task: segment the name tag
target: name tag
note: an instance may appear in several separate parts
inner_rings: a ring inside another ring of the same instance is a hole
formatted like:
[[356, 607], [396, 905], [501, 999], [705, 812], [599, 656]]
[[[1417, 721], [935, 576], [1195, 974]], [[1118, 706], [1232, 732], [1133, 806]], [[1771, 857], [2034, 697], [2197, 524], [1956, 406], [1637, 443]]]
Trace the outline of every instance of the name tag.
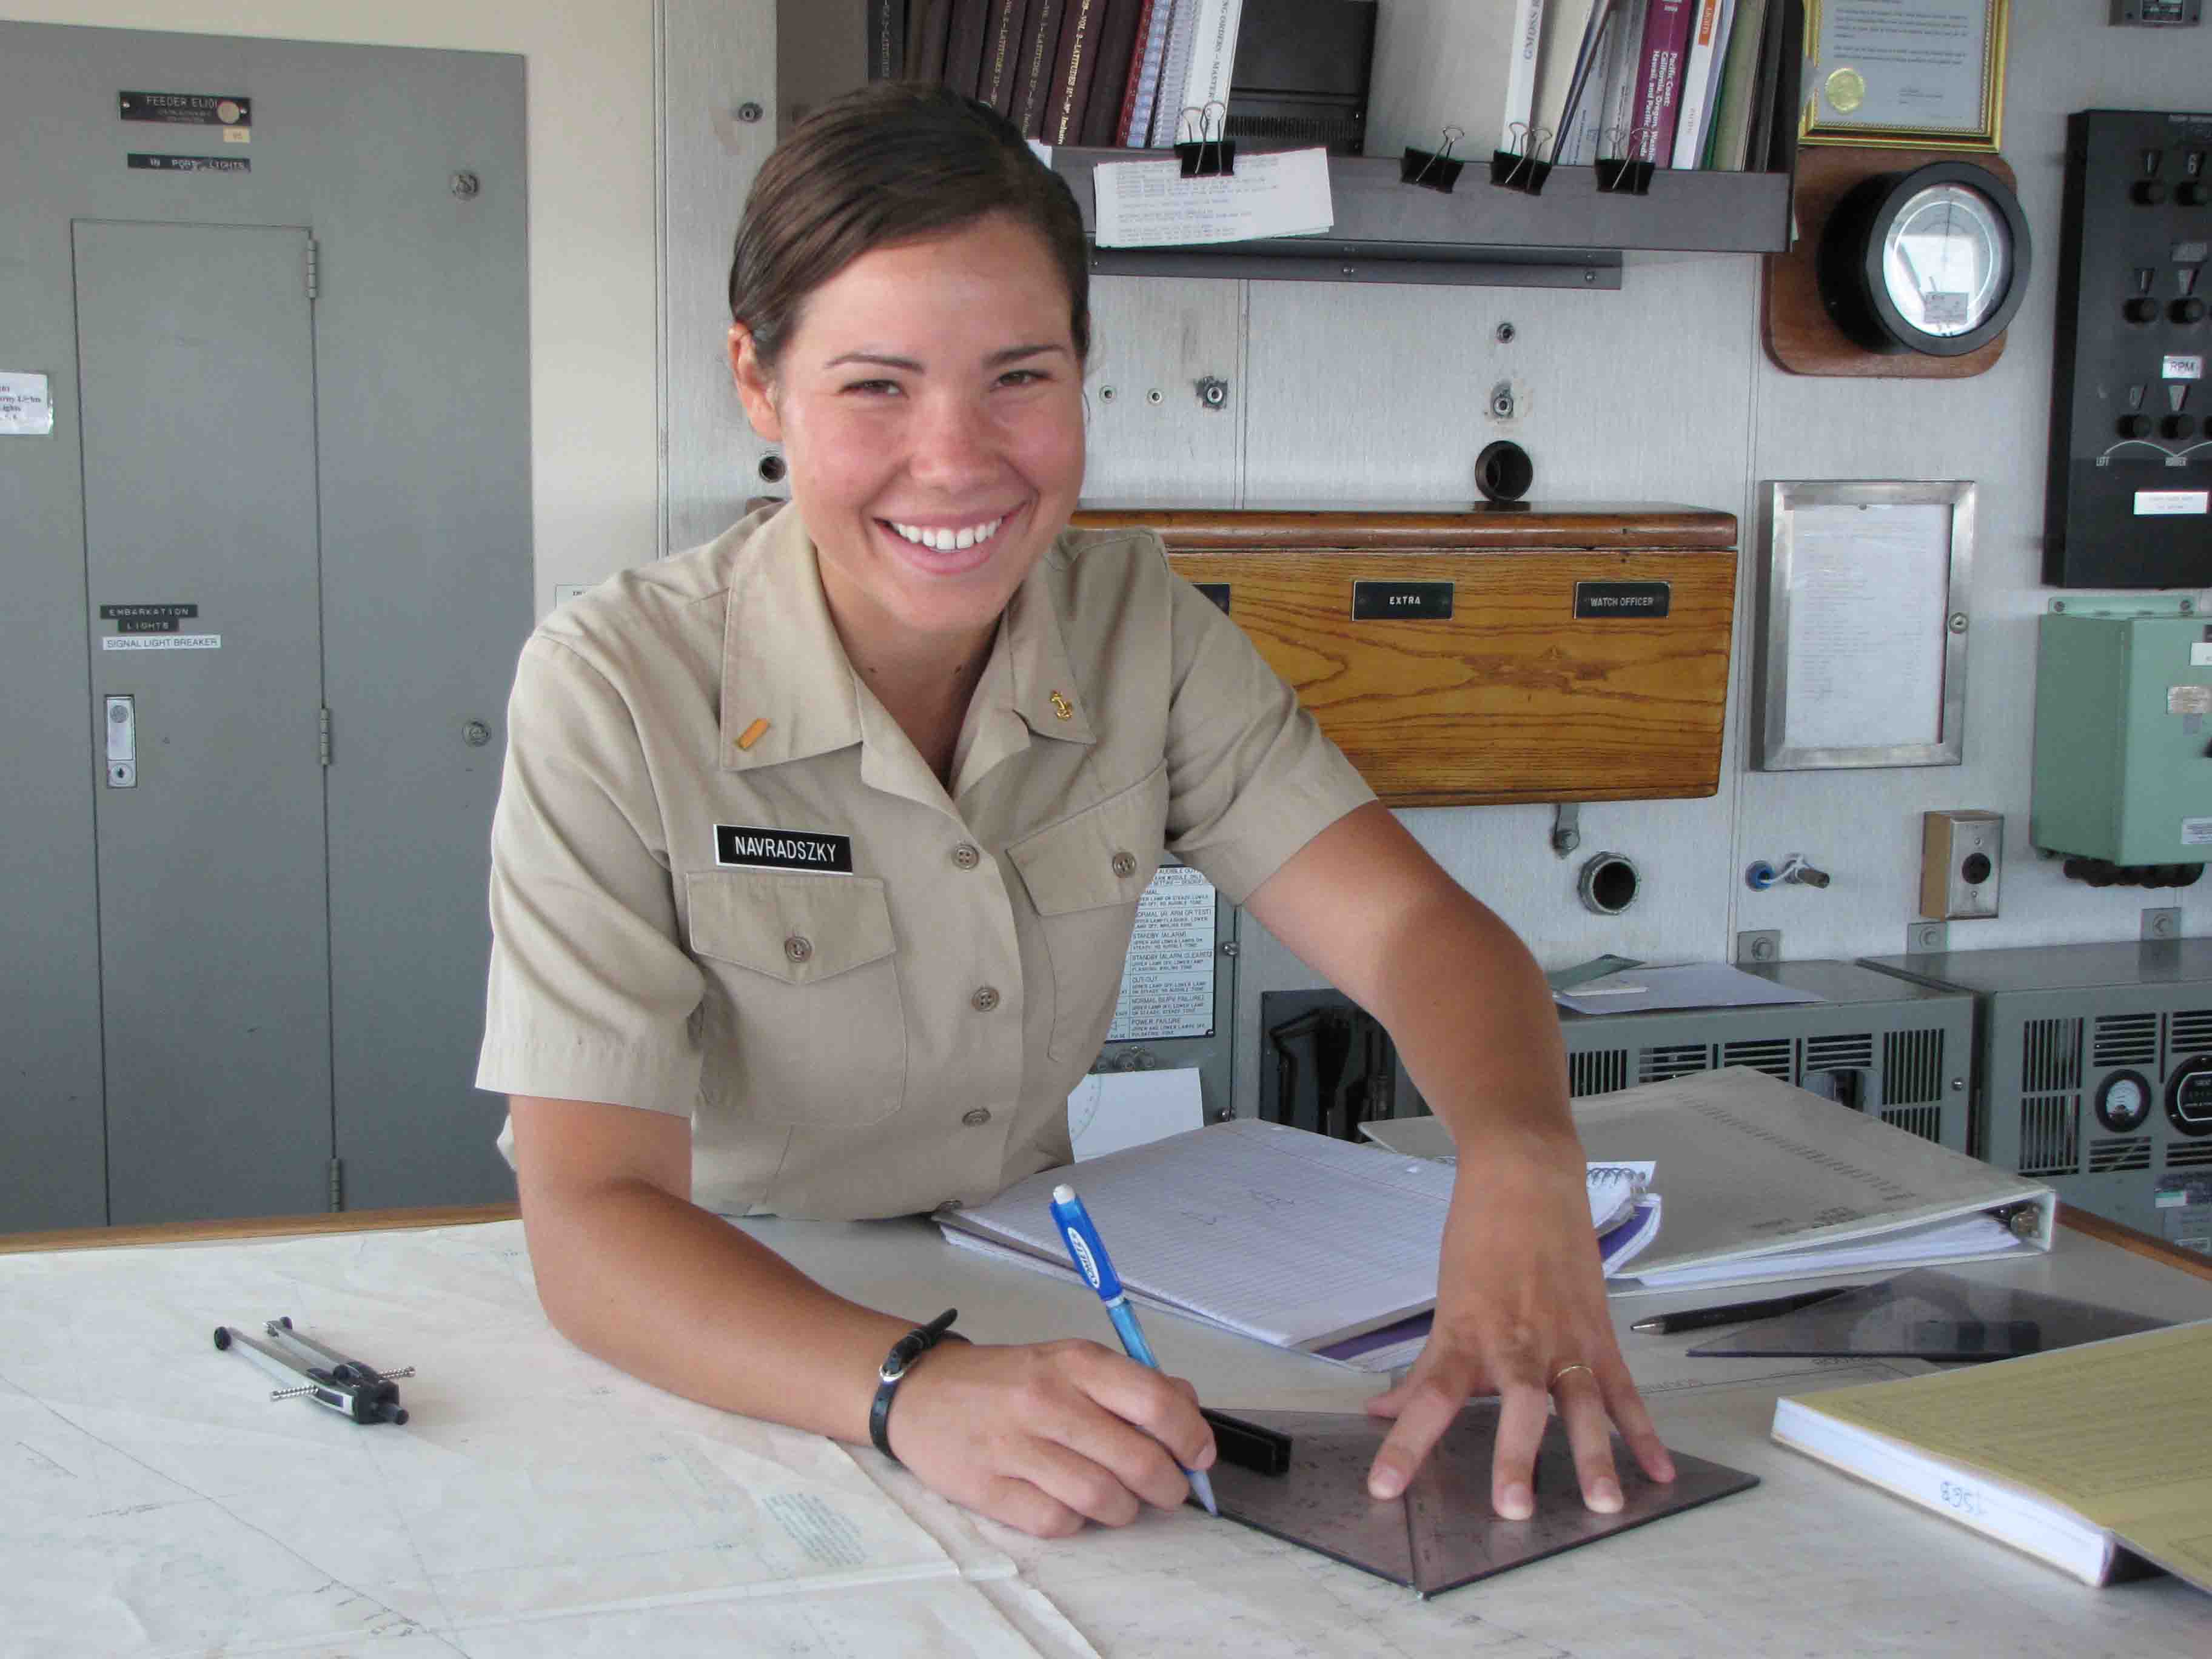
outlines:
[[715, 828], [717, 864], [722, 866], [805, 870], [829, 872], [852, 872], [851, 837], [827, 833], [717, 824]]

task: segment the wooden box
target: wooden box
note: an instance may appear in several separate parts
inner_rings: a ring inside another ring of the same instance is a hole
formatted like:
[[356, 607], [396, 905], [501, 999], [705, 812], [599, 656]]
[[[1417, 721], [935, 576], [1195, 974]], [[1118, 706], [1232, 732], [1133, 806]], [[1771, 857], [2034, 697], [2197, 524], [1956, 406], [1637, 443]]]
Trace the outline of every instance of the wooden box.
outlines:
[[1533, 507], [1524, 510], [1090, 509], [1075, 516], [1079, 526], [1147, 526], [1163, 535], [1174, 568], [1209, 592], [1242, 627], [1387, 803], [1407, 806], [1704, 797], [1717, 790], [1725, 714], [1736, 562], [1734, 515], [1680, 507]]

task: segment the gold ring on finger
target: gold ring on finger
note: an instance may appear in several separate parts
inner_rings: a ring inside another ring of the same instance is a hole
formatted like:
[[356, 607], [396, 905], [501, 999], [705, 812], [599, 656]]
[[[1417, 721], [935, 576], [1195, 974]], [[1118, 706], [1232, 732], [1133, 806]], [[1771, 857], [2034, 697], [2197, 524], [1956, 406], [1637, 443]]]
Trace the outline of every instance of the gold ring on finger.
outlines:
[[1553, 1374], [1548, 1386], [1551, 1390], [1556, 1390], [1562, 1380], [1570, 1374], [1579, 1371], [1595, 1375], [1593, 1369], [1585, 1364], [1577, 1362], [1565, 1365]]

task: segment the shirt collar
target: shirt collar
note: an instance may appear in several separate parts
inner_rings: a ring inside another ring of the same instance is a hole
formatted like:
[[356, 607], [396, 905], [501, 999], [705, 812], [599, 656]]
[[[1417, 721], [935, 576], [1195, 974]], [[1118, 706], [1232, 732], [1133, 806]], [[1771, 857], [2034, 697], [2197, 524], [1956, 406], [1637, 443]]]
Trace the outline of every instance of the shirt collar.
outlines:
[[[720, 765], [734, 772], [801, 760], [863, 743], [882, 745], [890, 723], [871, 697], [865, 700], [828, 610], [813, 544], [795, 507], [786, 505], [733, 550], [725, 634], [720, 708]], [[1090, 745], [1097, 739], [1073, 670], [1047, 569], [1060, 552], [1056, 544], [1039, 559], [1011, 599], [971, 705], [956, 773], [956, 794], [1027, 743], [1028, 734]], [[765, 720], [750, 745], [738, 746], [746, 732]]]

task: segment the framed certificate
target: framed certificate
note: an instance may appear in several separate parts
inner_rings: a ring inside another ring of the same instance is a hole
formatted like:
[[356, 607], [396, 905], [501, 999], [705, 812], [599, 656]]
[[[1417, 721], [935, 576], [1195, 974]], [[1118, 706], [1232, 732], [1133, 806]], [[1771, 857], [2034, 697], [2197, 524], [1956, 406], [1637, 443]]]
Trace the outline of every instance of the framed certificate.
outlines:
[[1971, 482], [1772, 482], [1763, 506], [1768, 557], [1762, 574], [1754, 703], [1754, 764], [1765, 771], [1960, 765], [1963, 759], [1968, 593], [1977, 490]]
[[1808, 0], [1809, 63], [1799, 134], [1802, 143], [1991, 151], [2000, 147], [2008, 0]]

